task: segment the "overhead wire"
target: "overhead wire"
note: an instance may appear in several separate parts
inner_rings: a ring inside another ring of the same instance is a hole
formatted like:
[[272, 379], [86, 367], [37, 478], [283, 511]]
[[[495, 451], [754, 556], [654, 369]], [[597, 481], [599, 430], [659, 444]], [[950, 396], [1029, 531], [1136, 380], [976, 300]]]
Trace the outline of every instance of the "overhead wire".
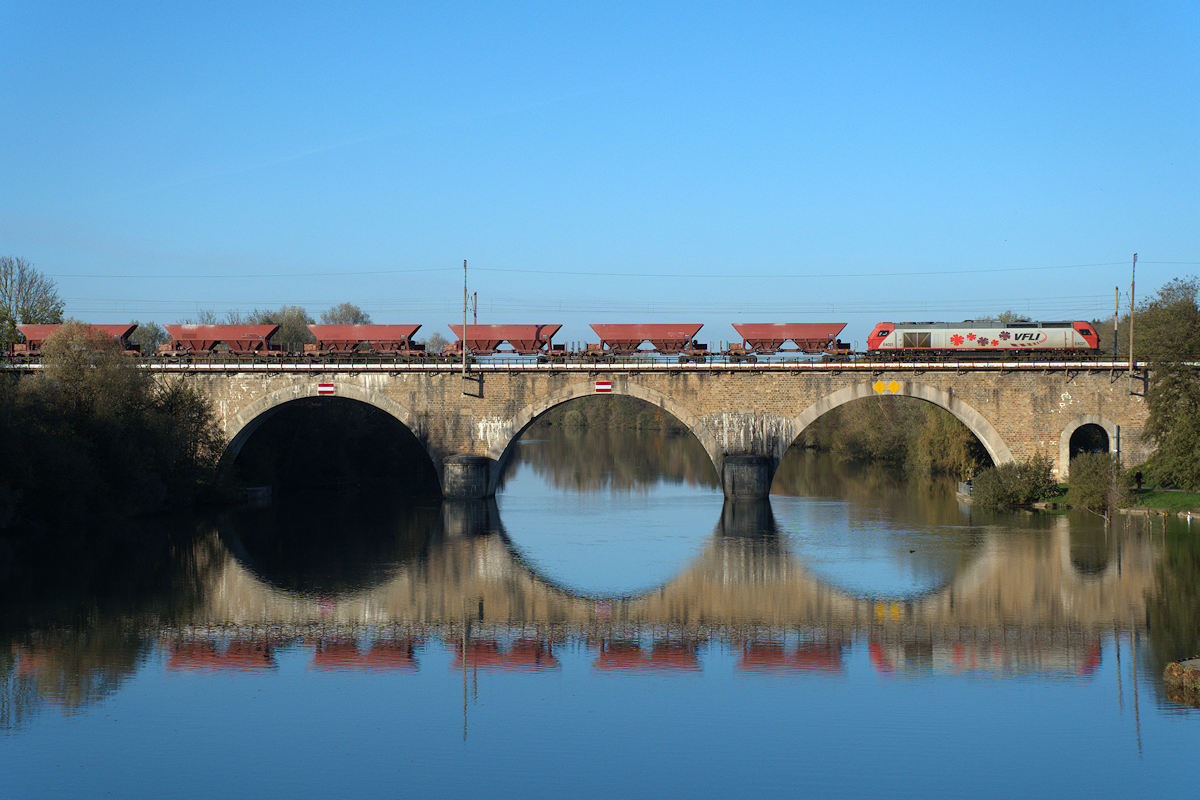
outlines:
[[[677, 278], [716, 280], [770, 279], [808, 279], [956, 275], [968, 271], [972, 274], [1080, 269], [1124, 265], [1124, 261], [1073, 264], [987, 267], [963, 266], [926, 270], [908, 270], [873, 272], [834, 272], [824, 273], [790, 272], [754, 273], [739, 272], [707, 273], [691, 271], [635, 272], [618, 272], [606, 270], [575, 270], [496, 266], [471, 266], [473, 272], [486, 272], [591, 277]], [[457, 272], [458, 266], [440, 267], [411, 267], [382, 270], [254, 273], [244, 271], [235, 273], [128, 274], [80, 273], [46, 273], [53, 278], [139, 280], [217, 280], [314, 277], [344, 277], [398, 275], [414, 273]], [[1142, 263], [1189, 263], [1193, 262], [1147, 262]]]

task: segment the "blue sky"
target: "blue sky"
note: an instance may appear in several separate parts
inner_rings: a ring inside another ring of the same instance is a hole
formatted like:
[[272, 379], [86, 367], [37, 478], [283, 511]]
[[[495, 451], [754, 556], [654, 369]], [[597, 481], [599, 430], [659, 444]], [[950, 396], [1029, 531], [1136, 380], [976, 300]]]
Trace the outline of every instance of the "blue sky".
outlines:
[[462, 260], [469, 259], [482, 322], [564, 322], [563, 340], [593, 338], [585, 323], [632, 321], [706, 322], [702, 340], [732, 339], [732, 321], [846, 321], [859, 343], [876, 320], [959, 319], [1012, 308], [1042, 319], [1087, 318], [1111, 312], [1114, 285], [1128, 291], [1130, 255], [1139, 252], [1139, 295], [1200, 268], [1200, 9], [1197, 3], [745, 3], [345, 4], [321, 11], [290, 3], [7, 3], [0, 10], [0, 254], [23, 255], [56, 279], [70, 315], [92, 322], [176, 321], [202, 308], [227, 310], [300, 303], [315, 313], [344, 300], [361, 304], [379, 322], [421, 322], [428, 333], [461, 318]]

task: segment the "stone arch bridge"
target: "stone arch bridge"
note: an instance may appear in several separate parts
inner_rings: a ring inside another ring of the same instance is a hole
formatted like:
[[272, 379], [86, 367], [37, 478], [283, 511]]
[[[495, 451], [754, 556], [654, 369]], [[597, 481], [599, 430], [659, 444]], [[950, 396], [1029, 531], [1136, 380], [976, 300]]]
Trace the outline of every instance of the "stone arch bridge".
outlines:
[[225, 461], [232, 461], [258, 426], [282, 405], [306, 397], [329, 396], [357, 400], [385, 411], [407, 427], [423, 445], [439, 475], [446, 497], [473, 498], [492, 495], [516, 437], [541, 414], [568, 400], [600, 393], [633, 396], [665, 410], [689, 428], [711, 457], [728, 497], [765, 497], [780, 459], [805, 428], [825, 412], [853, 400], [882, 396], [913, 396], [949, 410], [977, 436], [997, 465], [1041, 453], [1049, 457], [1059, 478], [1067, 476], [1070, 436], [1085, 424], [1103, 428], [1111, 449], [1130, 465], [1149, 457], [1152, 445], [1141, 436], [1146, 418], [1145, 373], [1126, 374], [1124, 364], [1112, 362], [851, 363], [673, 364], [632, 362], [627, 364], [474, 364], [465, 374], [450, 364], [158, 364], [161, 380], [185, 380], [210, 398], [228, 441]]

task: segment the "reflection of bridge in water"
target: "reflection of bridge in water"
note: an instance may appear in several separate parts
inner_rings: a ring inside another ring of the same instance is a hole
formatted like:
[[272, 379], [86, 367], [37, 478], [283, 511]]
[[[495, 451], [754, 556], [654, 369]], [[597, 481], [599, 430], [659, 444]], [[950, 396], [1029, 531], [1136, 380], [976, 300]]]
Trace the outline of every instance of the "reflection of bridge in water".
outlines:
[[369, 581], [350, 582], [356, 589], [300, 591], [293, 574], [271, 576], [271, 566], [240, 549], [237, 534], [214, 531], [197, 541], [183, 579], [198, 592], [177, 611], [113, 620], [86, 631], [43, 630], [0, 651], [0, 676], [8, 668], [7, 698], [0, 697], [0, 729], [22, 724], [44, 700], [70, 709], [83, 707], [117, 690], [157, 646], [167, 673], [221, 672], [272, 673], [287, 658], [303, 657], [312, 671], [412, 672], [433, 663], [464, 673], [495, 671], [556, 672], [578, 669], [581, 658], [597, 673], [689, 675], [707, 667], [717, 653], [740, 675], [845, 675], [855, 652], [878, 673], [1091, 677], [1099, 667], [1103, 641], [1129, 637], [1137, 663], [1137, 640], [1147, 633], [1147, 605], [1155, 600], [1163, 540], [1143, 529], [1102, 531], [1084, 525], [1073, 532], [1068, 518], [1035, 517], [1039, 530], [974, 528], [979, 543], [954, 574], [933, 590], [905, 599], [860, 597], [816, 578], [788, 548], [788, 538], [776, 534], [769, 504], [726, 505], [713, 536], [699, 555], [668, 583], [638, 597], [601, 599], [574, 594], [528, 568], [500, 529], [494, 504], [444, 505], [432, 538], [421, 546], [401, 536], [392, 569], [368, 569]]
[[1115, 531], [1108, 535], [1104, 558], [1080, 568], [1072, 558], [1072, 533], [1067, 517], [1052, 519], [1050, 530], [985, 532], [972, 560], [938, 589], [902, 600], [860, 597], [815, 578], [788, 550], [785, 539], [776, 534], [769, 504], [726, 504], [715, 534], [698, 557], [665, 585], [637, 597], [599, 599], [575, 594], [530, 570], [500, 530], [494, 504], [444, 505], [440, 534], [423, 555], [401, 564], [377, 585], [339, 595], [310, 595], [273, 586], [220, 546], [203, 601], [182, 625], [187, 630], [239, 630], [248, 635], [287, 631], [329, 639], [366, 629], [408, 631], [416, 635], [428, 627], [456, 630], [467, 620], [476, 634], [490, 629], [537, 640], [567, 632], [617, 641], [628, 632], [652, 630], [673, 638], [703, 638], [720, 629], [753, 640], [756, 628], [810, 632], [822, 642], [869, 630], [874, 638], [963, 638], [1095, 636], [1142, 626], [1147, 594], [1153, 590], [1158, 545], [1146, 534]]

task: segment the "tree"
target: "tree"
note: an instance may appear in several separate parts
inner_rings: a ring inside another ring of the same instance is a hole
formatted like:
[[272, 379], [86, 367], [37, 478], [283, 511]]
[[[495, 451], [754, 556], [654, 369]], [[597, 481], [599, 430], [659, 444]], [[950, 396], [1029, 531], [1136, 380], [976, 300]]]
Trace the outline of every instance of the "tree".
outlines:
[[250, 314], [250, 324], [275, 324], [280, 326], [272, 341], [290, 348], [294, 348], [304, 344], [315, 343], [317, 339], [306, 326], [316, 321], [301, 306], [284, 306], [276, 311], [262, 310], [257, 309]]
[[1200, 361], [1200, 280], [1193, 277], [1188, 279], [1176, 278], [1160, 289], [1156, 296], [1145, 301], [1139, 307], [1135, 322], [1134, 357], [1152, 362], [1147, 393], [1148, 417], [1144, 433], [1156, 443], [1157, 450], [1146, 466], [1153, 480], [1164, 485], [1188, 489], [1200, 488], [1200, 377], [1190, 362]]
[[430, 354], [437, 354], [441, 353], [448, 343], [447, 339], [439, 333], [435, 332], [428, 337], [425, 342], [426, 352]]
[[251, 311], [227, 311], [223, 318], [213, 310], [201, 310], [192, 318], [185, 320], [185, 324], [280, 325], [279, 329], [272, 338], [272, 343], [297, 348], [302, 344], [316, 343], [316, 338], [306, 326], [315, 322], [305, 309], [299, 306], [282, 306], [278, 310], [258, 309]]
[[1003, 325], [1019, 322], [1030, 322], [1031, 318], [1026, 315], [1020, 314], [1011, 310], [1007, 310], [998, 314], [988, 316], [981, 318], [977, 318], [975, 322], [994, 322]]
[[356, 305], [347, 302], [343, 302], [328, 309], [321, 313], [321, 323], [330, 325], [371, 324], [371, 319], [369, 314]]
[[187, 324], [206, 325], [219, 324], [220, 320], [217, 313], [210, 309], [201, 309], [194, 316], [181, 320], [181, 324]]
[[40, 273], [31, 263], [20, 257], [0, 256], [0, 341], [9, 345], [18, 339], [17, 324], [42, 324], [61, 323], [64, 303], [58, 294], [54, 281]]
[[[159, 510], [166, 505], [187, 502], [201, 485], [211, 479], [212, 468], [225, 445], [210, 404], [200, 392], [186, 383], [156, 377], [125, 353], [116, 338], [71, 320], [48, 338], [42, 348], [42, 370], [0, 383], [0, 473], [0, 535], [12, 531], [25, 535], [49, 534], [111, 514], [134, 515]], [[63, 486], [70, 489], [72, 502], [63, 503]]]
[[170, 338], [163, 327], [152, 321], [146, 322], [137, 322], [137, 327], [130, 338], [139, 346], [140, 352], [144, 355], [155, 355], [158, 345], [166, 343]]

